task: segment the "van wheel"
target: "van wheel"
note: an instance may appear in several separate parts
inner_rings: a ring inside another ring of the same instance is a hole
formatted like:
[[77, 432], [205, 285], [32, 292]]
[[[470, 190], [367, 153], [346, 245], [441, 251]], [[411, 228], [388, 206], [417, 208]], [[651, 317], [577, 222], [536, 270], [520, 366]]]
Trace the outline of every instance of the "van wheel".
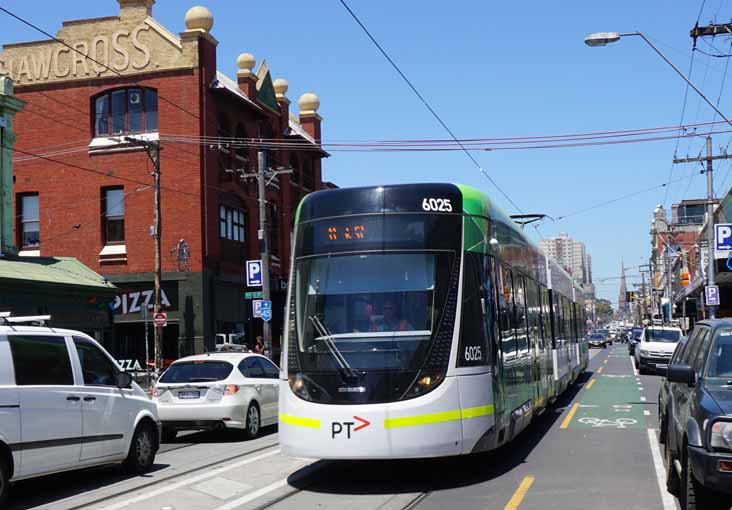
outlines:
[[10, 486], [9, 481], [9, 470], [5, 462], [0, 459], [0, 508], [4, 507], [4, 505], [7, 500]]
[[141, 474], [150, 470], [153, 464], [157, 450], [157, 441], [155, 428], [147, 422], [139, 424], [133, 436], [128, 456], [123, 463], [124, 470], [131, 474]]
[[245, 433], [248, 438], [253, 439], [257, 437], [259, 433], [261, 425], [261, 421], [259, 409], [257, 405], [252, 402], [249, 406], [247, 411], [246, 420], [246, 424]]

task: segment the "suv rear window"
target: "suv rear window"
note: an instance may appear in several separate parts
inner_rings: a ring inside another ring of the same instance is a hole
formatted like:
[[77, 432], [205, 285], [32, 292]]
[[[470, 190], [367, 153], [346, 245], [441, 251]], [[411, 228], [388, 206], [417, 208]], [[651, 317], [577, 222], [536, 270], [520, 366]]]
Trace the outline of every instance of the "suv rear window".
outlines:
[[70, 360], [65, 338], [53, 336], [34, 336], [12, 335], [8, 337], [12, 353], [15, 372], [16, 384], [24, 386], [35, 385], [74, 385], [74, 380]]
[[224, 361], [211, 361], [201, 360], [197, 361], [180, 362], [172, 364], [159, 380], [160, 382], [167, 383], [206, 382], [220, 381], [227, 378], [233, 370], [233, 365]]
[[655, 329], [649, 328], [645, 330], [645, 341], [652, 342], [656, 342], [673, 343], [678, 342], [681, 336], [681, 332], [677, 330], [671, 330]]

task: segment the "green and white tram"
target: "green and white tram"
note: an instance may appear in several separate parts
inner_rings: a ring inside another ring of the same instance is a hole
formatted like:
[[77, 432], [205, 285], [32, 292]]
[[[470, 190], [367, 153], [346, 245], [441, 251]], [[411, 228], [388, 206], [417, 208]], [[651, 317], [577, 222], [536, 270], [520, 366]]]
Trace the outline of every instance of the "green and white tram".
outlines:
[[493, 449], [513, 439], [586, 368], [588, 358], [581, 293], [568, 274], [543, 254], [505, 214], [498, 210], [484, 194], [467, 186], [447, 184], [415, 184], [322, 191], [308, 195], [298, 207], [283, 351], [279, 402], [281, 450], [290, 456], [319, 458], [374, 459], [447, 456]]

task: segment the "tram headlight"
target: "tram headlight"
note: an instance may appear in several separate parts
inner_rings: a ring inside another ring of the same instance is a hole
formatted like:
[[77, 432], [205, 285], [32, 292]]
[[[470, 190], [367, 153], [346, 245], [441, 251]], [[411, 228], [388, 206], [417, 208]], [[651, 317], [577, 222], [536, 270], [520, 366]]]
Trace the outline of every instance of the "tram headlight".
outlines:
[[427, 393], [432, 390], [440, 384], [444, 378], [444, 374], [442, 371], [432, 370], [426, 370], [421, 372], [404, 397], [405, 399], [414, 398]]
[[297, 374], [289, 376], [288, 380], [291, 390], [299, 397], [305, 400], [313, 400], [309, 392], [307, 387], [307, 383], [304, 377], [300, 374]]

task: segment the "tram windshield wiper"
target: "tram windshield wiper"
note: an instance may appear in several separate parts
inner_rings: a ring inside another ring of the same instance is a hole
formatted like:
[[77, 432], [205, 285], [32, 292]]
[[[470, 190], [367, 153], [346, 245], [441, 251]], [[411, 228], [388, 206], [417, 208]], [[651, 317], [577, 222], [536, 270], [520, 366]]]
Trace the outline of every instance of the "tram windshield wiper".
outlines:
[[313, 314], [308, 317], [316, 330], [323, 340], [331, 354], [338, 364], [342, 373], [343, 373], [346, 378], [351, 379], [355, 378], [355, 373], [343, 355], [338, 349], [333, 340], [333, 336], [317, 315]]

